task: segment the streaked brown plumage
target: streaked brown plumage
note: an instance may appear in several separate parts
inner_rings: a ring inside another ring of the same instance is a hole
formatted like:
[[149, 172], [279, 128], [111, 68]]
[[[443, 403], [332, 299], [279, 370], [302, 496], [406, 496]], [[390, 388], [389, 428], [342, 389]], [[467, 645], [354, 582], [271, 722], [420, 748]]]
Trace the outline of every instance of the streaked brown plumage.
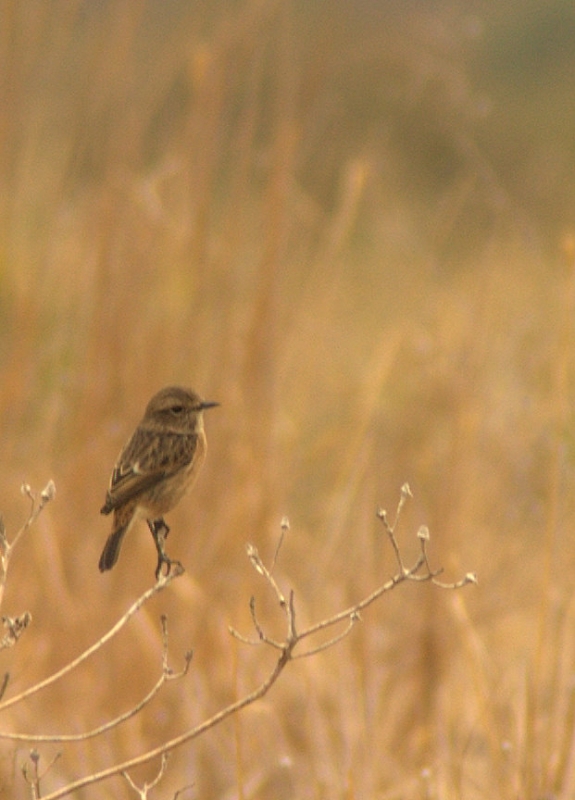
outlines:
[[204, 401], [193, 391], [179, 387], [167, 387], [152, 397], [136, 430], [121, 452], [113, 471], [105, 502], [101, 510], [102, 515], [114, 512], [112, 531], [104, 547], [99, 564], [100, 571], [111, 569], [116, 563], [124, 536], [138, 518], [145, 518], [154, 538], [158, 555], [156, 578], [160, 575], [162, 565], [166, 564], [169, 572], [171, 562], [164, 552], [163, 545], [169, 529], [162, 516], [173, 508], [192, 485], [204, 461], [207, 448], [203, 424], [203, 410], [219, 404]]

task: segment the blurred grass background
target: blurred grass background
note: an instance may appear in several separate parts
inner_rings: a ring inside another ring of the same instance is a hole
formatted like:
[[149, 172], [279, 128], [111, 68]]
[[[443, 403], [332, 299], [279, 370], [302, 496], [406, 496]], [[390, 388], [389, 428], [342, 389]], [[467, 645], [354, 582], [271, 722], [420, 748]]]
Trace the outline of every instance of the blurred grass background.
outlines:
[[[294, 665], [264, 701], [174, 755], [157, 796], [170, 797], [187, 782], [197, 798], [408, 798], [571, 798], [575, 793], [573, 538], [574, 508], [573, 325], [575, 310], [574, 73], [575, 10], [567, 0], [510, 3], [299, 0], [55, 2], [0, 2], [0, 415], [2, 430], [0, 504], [9, 533], [16, 532], [27, 510], [18, 488], [24, 479], [39, 490], [53, 477], [59, 493], [13, 559], [3, 614], [33, 612], [33, 626], [14, 650], [1, 655], [13, 694], [66, 662], [99, 637], [153, 578], [154, 550], [145, 528], [132, 535], [114, 572], [101, 576], [96, 565], [110, 522], [98, 514], [114, 459], [154, 391], [170, 382], [185, 384], [222, 405], [206, 417], [210, 454], [194, 494], [170, 515], [170, 554], [186, 564], [186, 575], [153, 601], [118, 640], [70, 680], [4, 715], [2, 730], [75, 733], [102, 723], [140, 699], [161, 671], [159, 614], [169, 613], [172, 667], [191, 646], [195, 653], [189, 677], [168, 687], [151, 708], [110, 736], [72, 747], [42, 746], [43, 761], [64, 750], [43, 790], [132, 756], [192, 726], [248, 690], [267, 673], [271, 654], [234, 643], [226, 626], [250, 632], [248, 600], [254, 592], [277, 632], [280, 621], [244, 554], [247, 540], [271, 560], [284, 513], [292, 524], [278, 564], [278, 579], [294, 589], [302, 625], [338, 610], [387, 580], [395, 565], [374, 510], [394, 507], [407, 479], [416, 497], [401, 519], [401, 545], [413, 556], [420, 523], [431, 529], [431, 553], [449, 581], [475, 569], [480, 586], [451, 594], [426, 585], [403, 586], [365, 614], [364, 624], [334, 650]], [[0, 797], [27, 798], [19, 768], [29, 750], [2, 743]], [[105, 798], [133, 797], [119, 777], [77, 796]], [[134, 777], [151, 780], [152, 765]]]

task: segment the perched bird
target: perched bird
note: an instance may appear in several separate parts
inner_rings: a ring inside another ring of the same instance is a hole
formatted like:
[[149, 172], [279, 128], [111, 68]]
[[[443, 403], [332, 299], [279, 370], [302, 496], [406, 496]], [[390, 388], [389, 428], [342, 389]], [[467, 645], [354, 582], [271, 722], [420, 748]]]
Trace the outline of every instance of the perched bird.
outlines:
[[126, 533], [137, 519], [145, 517], [155, 542], [158, 558], [155, 575], [157, 580], [165, 563], [169, 575], [172, 562], [164, 551], [164, 541], [170, 531], [162, 516], [174, 507], [194, 482], [205, 458], [207, 447], [203, 423], [203, 411], [220, 404], [205, 401], [193, 391], [179, 387], [167, 387], [155, 394], [149, 402], [141, 421], [120, 454], [113, 470], [105, 502], [101, 510], [102, 515], [114, 512], [112, 531], [106, 542], [99, 561], [100, 572], [111, 569], [117, 561], [122, 541]]

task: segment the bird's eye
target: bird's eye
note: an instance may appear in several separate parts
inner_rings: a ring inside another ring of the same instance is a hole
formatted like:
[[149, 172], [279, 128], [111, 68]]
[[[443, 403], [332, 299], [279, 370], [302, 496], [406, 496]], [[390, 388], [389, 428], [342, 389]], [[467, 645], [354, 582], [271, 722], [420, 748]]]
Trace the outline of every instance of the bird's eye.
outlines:
[[178, 415], [182, 413], [184, 409], [185, 408], [181, 405], [175, 405], [170, 408], [171, 413]]

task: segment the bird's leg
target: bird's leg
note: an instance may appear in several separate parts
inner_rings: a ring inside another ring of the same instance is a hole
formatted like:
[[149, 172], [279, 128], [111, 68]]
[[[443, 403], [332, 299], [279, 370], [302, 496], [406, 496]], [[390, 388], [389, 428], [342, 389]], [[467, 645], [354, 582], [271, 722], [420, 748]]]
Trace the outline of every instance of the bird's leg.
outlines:
[[164, 545], [170, 529], [163, 518], [163, 517], [153, 520], [148, 519], [147, 522], [153, 537], [158, 556], [158, 561], [155, 573], [156, 580], [158, 580], [162, 572], [162, 568], [165, 563], [167, 569], [166, 576], [170, 574], [171, 568], [173, 564], [183, 567], [179, 561], [171, 560], [165, 552]]

